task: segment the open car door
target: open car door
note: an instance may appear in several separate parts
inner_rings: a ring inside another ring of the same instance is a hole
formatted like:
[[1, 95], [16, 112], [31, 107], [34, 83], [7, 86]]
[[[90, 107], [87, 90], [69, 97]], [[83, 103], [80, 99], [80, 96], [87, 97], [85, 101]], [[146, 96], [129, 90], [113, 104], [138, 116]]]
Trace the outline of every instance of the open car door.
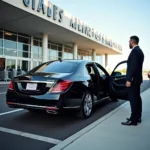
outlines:
[[112, 73], [110, 77], [109, 93], [109, 94], [111, 97], [119, 99], [128, 100], [128, 95], [127, 90], [128, 90], [126, 86], [126, 75], [127, 65], [127, 61], [123, 61], [119, 63], [115, 68]]

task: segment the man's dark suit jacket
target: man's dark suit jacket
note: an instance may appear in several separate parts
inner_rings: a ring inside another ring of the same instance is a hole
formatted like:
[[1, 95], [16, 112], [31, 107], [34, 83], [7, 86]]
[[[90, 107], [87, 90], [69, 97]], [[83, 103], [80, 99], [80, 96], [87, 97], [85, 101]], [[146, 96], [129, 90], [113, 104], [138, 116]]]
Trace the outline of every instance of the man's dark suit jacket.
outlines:
[[136, 46], [131, 52], [128, 58], [127, 65], [127, 81], [133, 82], [136, 83], [142, 83], [143, 81], [142, 73], [143, 67], [144, 55], [142, 51], [139, 46]]

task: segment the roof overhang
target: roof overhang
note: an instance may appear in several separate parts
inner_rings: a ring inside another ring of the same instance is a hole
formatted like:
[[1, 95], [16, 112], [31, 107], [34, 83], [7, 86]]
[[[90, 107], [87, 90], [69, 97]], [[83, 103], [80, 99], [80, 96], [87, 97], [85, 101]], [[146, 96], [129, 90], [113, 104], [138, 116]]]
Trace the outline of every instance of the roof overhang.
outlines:
[[[115, 54], [119, 54], [123, 53], [119, 50], [112, 47], [105, 44], [105, 41], [103, 44], [102, 42], [95, 39], [95, 37], [92, 38], [73, 28], [70, 25], [71, 18], [67, 14], [63, 13], [63, 22], [53, 20], [53, 13], [51, 18], [46, 15], [48, 14], [43, 14], [42, 9], [40, 13], [39, 11], [38, 13], [37, 8], [33, 9], [24, 5], [23, 0], [4, 0], [0, 1], [0, 27], [14, 31], [26, 34], [37, 37], [41, 37], [44, 33], [48, 34], [49, 38], [49, 40], [55, 43], [65, 44], [66, 45], [75, 43], [77, 44], [79, 49], [90, 50], [95, 49], [97, 54], [110, 54], [108, 55]], [[38, 8], [38, 3], [34, 6]]]

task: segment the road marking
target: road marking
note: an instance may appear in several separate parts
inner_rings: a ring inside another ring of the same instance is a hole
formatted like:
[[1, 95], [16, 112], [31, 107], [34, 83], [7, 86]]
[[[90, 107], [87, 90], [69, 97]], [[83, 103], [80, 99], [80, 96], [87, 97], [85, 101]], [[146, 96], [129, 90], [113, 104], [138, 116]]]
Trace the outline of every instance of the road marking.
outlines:
[[[128, 106], [128, 102], [125, 102], [125, 103], [121, 105], [115, 109], [99, 119], [86, 127], [82, 129], [73, 135], [69, 137], [57, 145], [52, 148], [48, 149], [51, 150], [62, 150], [64, 149], [72, 143], [81, 137], [85, 134], [90, 131], [101, 123], [106, 120], [110, 117], [116, 113], [121, 109], [125, 107], [127, 104]], [[150, 92], [150, 88], [148, 88], [148, 89], [141, 93], [141, 96], [145, 94], [146, 92]]]
[[0, 95], [5, 94], [6, 94], [6, 92], [2, 92], [1, 94], [0, 92]]
[[0, 131], [3, 132], [11, 134], [17, 135], [28, 138], [37, 140], [49, 143], [54, 144], [58, 144], [63, 141], [52, 138], [42, 136], [28, 133], [20, 131], [15, 130], [2, 127], [0, 127]]
[[22, 109], [19, 109], [15, 110], [2, 113], [0, 113], [0, 117], [1, 116], [13, 113], [24, 110]]

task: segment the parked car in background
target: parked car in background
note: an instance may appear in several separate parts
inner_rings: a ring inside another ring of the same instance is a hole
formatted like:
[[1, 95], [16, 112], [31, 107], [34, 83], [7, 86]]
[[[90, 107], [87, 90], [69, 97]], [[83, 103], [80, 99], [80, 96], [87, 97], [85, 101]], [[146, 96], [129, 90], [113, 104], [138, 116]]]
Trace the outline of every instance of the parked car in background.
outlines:
[[92, 115], [93, 106], [97, 104], [103, 100], [110, 98], [114, 101], [121, 99], [127, 100], [127, 90], [125, 86], [126, 79], [126, 75], [122, 75], [122, 73], [116, 71], [119, 65], [126, 64], [126, 61], [119, 63], [115, 68], [110, 76], [107, 71], [99, 64], [95, 62], [84, 60], [59, 60], [57, 61], [52, 61], [41, 64], [24, 75], [19, 76], [14, 78], [10, 84], [6, 96], [6, 101], [8, 106], [14, 108], [22, 108], [26, 109], [30, 111], [39, 110], [44, 110], [49, 113], [55, 114], [60, 113], [64, 110], [75, 110], [78, 114], [80, 116], [84, 118], [88, 118]]

